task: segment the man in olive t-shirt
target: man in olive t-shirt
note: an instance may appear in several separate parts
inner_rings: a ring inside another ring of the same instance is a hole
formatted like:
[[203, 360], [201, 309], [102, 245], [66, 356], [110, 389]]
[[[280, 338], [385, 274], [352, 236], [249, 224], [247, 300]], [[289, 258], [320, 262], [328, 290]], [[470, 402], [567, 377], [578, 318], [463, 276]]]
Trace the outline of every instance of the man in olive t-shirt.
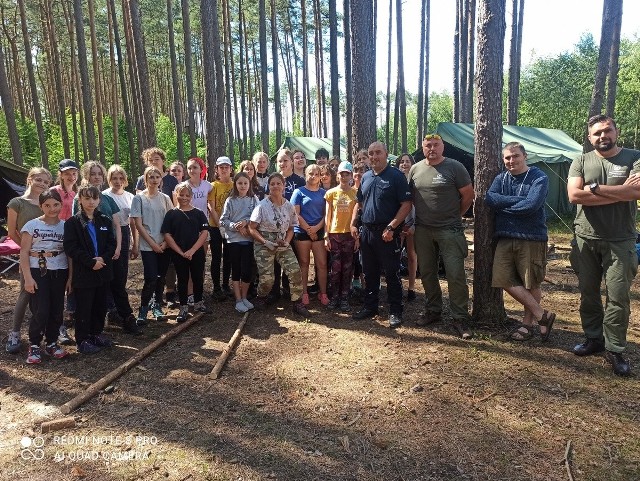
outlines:
[[[623, 376], [630, 375], [630, 363], [621, 355], [626, 346], [626, 336], [630, 314], [630, 287], [637, 270], [638, 261], [635, 246], [636, 233], [635, 224], [636, 202], [640, 197], [640, 152], [616, 146], [619, 132], [613, 119], [602, 114], [588, 119], [588, 137], [595, 150], [574, 160], [569, 171], [568, 192], [570, 202], [578, 205], [574, 224], [576, 236], [571, 258], [573, 267], [577, 274], [581, 296], [580, 311], [582, 326], [587, 338], [585, 342], [574, 347], [574, 353], [582, 357], [606, 350], [605, 357], [612, 364], [614, 373]], [[600, 288], [604, 276], [607, 295], [606, 303], [603, 310]]]
[[415, 243], [421, 277], [427, 299], [425, 311], [415, 323], [423, 326], [440, 320], [442, 313], [442, 294], [438, 277], [438, 257], [442, 256], [447, 279], [452, 320], [452, 326], [464, 340], [470, 338], [471, 334], [466, 325], [469, 319], [468, 306], [469, 294], [464, 266], [468, 251], [461, 217], [469, 208], [473, 200], [474, 193], [469, 174], [463, 165], [458, 161], [444, 157], [444, 144], [440, 136], [436, 134], [425, 135], [422, 145], [425, 159], [411, 166], [408, 178], [414, 201], [416, 218]]

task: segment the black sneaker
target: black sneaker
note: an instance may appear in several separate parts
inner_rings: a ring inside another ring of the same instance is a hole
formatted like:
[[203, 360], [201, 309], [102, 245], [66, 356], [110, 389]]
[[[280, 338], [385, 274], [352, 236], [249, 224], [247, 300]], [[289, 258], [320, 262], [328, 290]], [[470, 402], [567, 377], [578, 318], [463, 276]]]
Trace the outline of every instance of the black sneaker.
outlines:
[[605, 350], [604, 342], [601, 340], [588, 338], [585, 342], [577, 345], [573, 349], [573, 354], [580, 356], [587, 356], [599, 353]]
[[226, 300], [227, 299], [227, 295], [225, 293], [222, 289], [218, 288], [219, 289], [214, 289], [214, 290], [211, 297], [214, 301], [218, 302], [222, 302]]
[[400, 314], [390, 314], [389, 319], [389, 327], [393, 329], [399, 327], [402, 323], [403, 322], [402, 317]]
[[132, 313], [123, 321], [123, 332], [134, 335], [135, 336], [143, 334], [143, 330], [138, 326], [136, 318]]
[[407, 301], [410, 302], [416, 299], [416, 294], [414, 290], [408, 290], [407, 293]]
[[111, 324], [120, 324], [125, 320], [119, 314], [116, 309], [112, 309], [107, 312], [107, 321]]
[[352, 317], [355, 320], [362, 320], [372, 318], [377, 315], [378, 315], [378, 311], [376, 310], [365, 308], [363, 308], [353, 314]]
[[351, 306], [350, 306], [348, 298], [345, 297], [340, 300], [339, 307], [342, 312], [350, 312], [351, 310]]
[[339, 298], [335, 297], [333, 297], [327, 305], [327, 309], [333, 310], [337, 309], [340, 303], [340, 302]]
[[304, 304], [300, 301], [296, 301], [295, 303], [294, 301], [292, 308], [294, 313], [298, 314], [305, 317], [310, 317], [311, 314]]
[[621, 376], [628, 376], [631, 374], [630, 363], [628, 360], [623, 357], [621, 353], [617, 353], [613, 352], [607, 350], [605, 354], [605, 358], [608, 362], [612, 364], [614, 374]]
[[179, 311], [179, 313], [176, 318], [176, 322], [178, 323], [182, 323], [184, 322], [188, 319], [189, 315], [189, 310], [187, 305], [183, 305], [185, 306], [180, 306]]

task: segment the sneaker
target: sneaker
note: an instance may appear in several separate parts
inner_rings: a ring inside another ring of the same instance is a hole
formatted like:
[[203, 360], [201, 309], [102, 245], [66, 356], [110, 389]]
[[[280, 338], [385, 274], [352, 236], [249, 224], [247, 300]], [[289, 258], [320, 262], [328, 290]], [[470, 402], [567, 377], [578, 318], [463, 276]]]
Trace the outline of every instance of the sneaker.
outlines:
[[20, 333], [13, 331], [8, 333], [8, 339], [6, 345], [6, 351], [11, 354], [17, 354], [20, 350]]
[[249, 301], [248, 299], [244, 298], [243, 297], [242, 302], [249, 310], [254, 309], [255, 306], [250, 302]]
[[123, 332], [134, 335], [139, 335], [143, 334], [143, 330], [138, 326], [136, 318], [133, 314], [130, 314], [123, 322], [122, 328]]
[[210, 313], [210, 310], [205, 306], [204, 301], [200, 301], [194, 304], [194, 311], [198, 313]]
[[167, 308], [171, 309], [176, 308], [180, 305], [177, 301], [177, 293], [174, 291], [166, 291], [165, 296], [167, 304]]
[[68, 335], [67, 327], [63, 325], [61, 325], [59, 330], [58, 343], [58, 344], [65, 345], [70, 345], [75, 343], [75, 341], [71, 338], [69, 334]]
[[320, 293], [322, 294], [318, 294], [318, 299], [321, 303], [321, 304], [325, 306], [329, 304], [329, 299], [326, 293]]
[[312, 295], [315, 295], [319, 293], [320, 291], [319, 285], [316, 283], [313, 284], [313, 285], [308, 288], [308, 293]]
[[157, 321], [161, 321], [164, 319], [165, 315], [160, 304], [158, 303], [153, 303], [151, 307], [152, 315], [155, 319]]
[[342, 312], [349, 312], [351, 311], [351, 307], [349, 303], [348, 298], [345, 297], [340, 300], [339, 307]]
[[188, 298], [187, 302], [187, 306], [190, 308], [193, 308], [195, 303], [194, 296], [195, 295], [189, 295]]
[[35, 345], [31, 345], [29, 349], [28, 358], [27, 356], [26, 362], [29, 364], [37, 364], [41, 363], [41, 350], [39, 346]]
[[188, 305], [184, 305], [179, 307], [179, 312], [176, 318], [176, 322], [178, 323], [182, 323], [186, 321], [188, 319], [189, 315], [189, 309]]
[[51, 357], [57, 359], [61, 359], [66, 357], [70, 354], [56, 343], [51, 343], [45, 346], [45, 353]]
[[393, 329], [398, 327], [402, 324], [403, 320], [402, 321], [402, 316], [398, 314], [390, 314], [389, 319], [389, 328]]
[[244, 313], [248, 312], [249, 308], [246, 306], [242, 300], [238, 300], [235, 305], [235, 309], [240, 313]]
[[101, 349], [101, 348], [93, 344], [90, 340], [86, 339], [79, 344], [77, 348], [78, 352], [84, 354], [94, 354], [102, 350]]
[[340, 299], [337, 297], [333, 297], [327, 305], [327, 308], [331, 310], [333, 310], [337, 309], [340, 303]]
[[306, 318], [310, 316], [311, 314], [302, 301], [296, 301], [298, 302], [294, 302], [292, 308], [294, 313], [298, 314]]
[[147, 322], [147, 317], [149, 309], [147, 306], [140, 306], [138, 316], [136, 320], [136, 324], [139, 326], [143, 326], [147, 325], [148, 321]]
[[106, 336], [106, 335], [102, 333], [92, 336], [92, 344], [98, 347], [100, 347], [109, 348], [113, 346], [113, 341]]
[[112, 309], [107, 312], [107, 321], [111, 324], [121, 324], [124, 320], [119, 314], [116, 309]]
[[309, 305], [310, 301], [308, 293], [303, 293], [300, 301], [302, 305], [306, 306]]
[[218, 288], [219, 289], [214, 289], [214, 290], [211, 297], [214, 301], [218, 302], [222, 302], [226, 300], [227, 299], [227, 295], [225, 293], [222, 289]]
[[223, 285], [222, 288], [222, 290], [226, 297], [230, 299], [234, 299], [235, 297], [235, 296], [229, 285]]
[[408, 290], [407, 293], [407, 301], [411, 302], [412, 301], [416, 299], [416, 294], [414, 290]]

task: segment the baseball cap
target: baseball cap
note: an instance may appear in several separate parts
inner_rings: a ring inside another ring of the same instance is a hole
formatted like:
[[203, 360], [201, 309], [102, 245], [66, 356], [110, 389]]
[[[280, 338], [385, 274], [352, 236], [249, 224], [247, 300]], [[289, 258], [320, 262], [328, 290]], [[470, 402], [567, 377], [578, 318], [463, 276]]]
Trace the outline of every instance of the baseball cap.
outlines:
[[59, 164], [59, 171], [62, 172], [70, 169], [74, 169], [79, 170], [79, 168], [78, 164], [74, 161], [70, 159], [63, 159]]
[[225, 156], [222, 156], [217, 158], [215, 165], [217, 166], [226, 165], [232, 166], [233, 165], [232, 162], [229, 157]]
[[351, 163], [347, 161], [342, 161], [339, 165], [337, 171], [339, 173], [344, 172], [348, 172], [352, 173], [353, 172], [353, 168]]

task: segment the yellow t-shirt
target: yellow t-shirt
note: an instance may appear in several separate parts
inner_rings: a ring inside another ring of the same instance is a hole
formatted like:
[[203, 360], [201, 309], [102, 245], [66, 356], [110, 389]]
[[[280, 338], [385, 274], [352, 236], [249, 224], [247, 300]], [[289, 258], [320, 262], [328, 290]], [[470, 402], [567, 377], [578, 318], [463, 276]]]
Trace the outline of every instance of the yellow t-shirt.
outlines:
[[[226, 183], [224, 183], [217, 180], [212, 183], [212, 189], [208, 195], [207, 200], [214, 209], [220, 218], [226, 200], [233, 187], [233, 181]], [[219, 227], [219, 224], [211, 216], [209, 219], [209, 224], [214, 227]]]
[[355, 188], [351, 188], [345, 191], [338, 186], [327, 191], [325, 195], [325, 199], [328, 203], [327, 209], [331, 209], [332, 214], [331, 221], [331, 225], [329, 226], [328, 233], [350, 233], [351, 220], [354, 207], [356, 203], [356, 196], [357, 192]]

